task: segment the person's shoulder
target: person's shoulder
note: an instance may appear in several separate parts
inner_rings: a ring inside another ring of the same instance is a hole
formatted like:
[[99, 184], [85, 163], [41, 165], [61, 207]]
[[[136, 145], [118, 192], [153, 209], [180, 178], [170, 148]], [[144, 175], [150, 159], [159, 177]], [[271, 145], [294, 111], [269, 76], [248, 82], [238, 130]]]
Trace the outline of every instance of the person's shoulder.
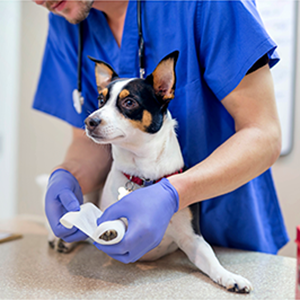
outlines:
[[210, 0], [207, 0], [203, 1], [196, 1], [200, 4], [208, 5], [210, 4], [217, 5], [221, 4], [222, 5], [230, 5], [228, 6], [235, 5], [243, 5], [247, 7], [248, 6], [256, 6], [256, 1], [254, 0], [241, 0], [229, 1], [231, 0], [223, 1]]
[[256, 4], [255, 0], [245, 0], [225, 1], [219, 1], [211, 0], [207, 0], [205, 1], [196, 1], [198, 6], [199, 6], [204, 9], [213, 9], [219, 7], [225, 9], [223, 8], [233, 9], [237, 8], [241, 8], [245, 9], [250, 10], [256, 9]]
[[204, 21], [210, 20], [211, 24], [215, 24], [217, 26], [221, 25], [217, 22], [232, 24], [233, 20], [243, 22], [251, 22], [255, 21], [262, 25], [259, 13], [258, 13], [255, 0], [246, 0], [224, 1], [207, 0], [205, 1], [197, 1], [199, 15]]

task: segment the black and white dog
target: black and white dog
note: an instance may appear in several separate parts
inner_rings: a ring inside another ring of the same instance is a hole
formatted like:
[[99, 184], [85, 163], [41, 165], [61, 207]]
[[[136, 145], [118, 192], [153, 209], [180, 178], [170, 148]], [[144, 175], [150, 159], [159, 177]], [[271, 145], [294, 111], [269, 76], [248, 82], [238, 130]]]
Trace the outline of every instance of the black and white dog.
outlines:
[[[145, 178], [154, 182], [168, 175], [176, 173], [183, 168], [184, 163], [175, 132], [176, 122], [171, 116], [168, 107], [170, 100], [174, 98], [175, 83], [176, 79], [175, 72], [175, 67], [179, 52], [175, 51], [164, 58], [158, 65], [152, 74], [145, 79], [121, 79], [110, 66], [103, 62], [91, 58], [95, 63], [95, 72], [98, 91], [99, 109], [94, 112], [85, 120], [86, 128], [86, 133], [95, 143], [112, 145], [113, 164], [104, 187], [99, 207], [103, 211], [118, 200], [118, 191], [120, 187], [125, 187], [130, 181], [130, 185], [133, 190], [142, 187]], [[249, 293], [252, 289], [252, 285], [247, 279], [228, 271], [221, 266], [212, 249], [202, 236], [199, 229], [199, 217], [195, 209], [198, 205], [192, 205], [174, 214], [160, 245], [143, 256], [141, 260], [154, 260], [174, 251], [179, 248], [184, 251], [192, 262], [215, 282], [223, 286], [230, 291]]]

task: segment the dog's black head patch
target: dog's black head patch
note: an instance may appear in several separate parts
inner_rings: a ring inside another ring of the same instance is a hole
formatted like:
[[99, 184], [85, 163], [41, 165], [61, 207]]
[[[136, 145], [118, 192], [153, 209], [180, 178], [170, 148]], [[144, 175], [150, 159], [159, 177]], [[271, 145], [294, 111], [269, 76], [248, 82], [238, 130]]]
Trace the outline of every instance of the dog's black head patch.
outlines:
[[117, 106], [120, 112], [127, 118], [131, 121], [134, 127], [137, 127], [142, 130], [149, 133], [155, 133], [161, 128], [165, 112], [162, 111], [162, 107], [157, 98], [154, 91], [153, 87], [144, 80], [140, 79], [134, 79], [125, 85], [118, 95]]
[[174, 98], [175, 86], [176, 81], [175, 68], [179, 52], [175, 51], [170, 54], [163, 59], [161, 61], [153, 72], [145, 79], [120, 79], [114, 70], [106, 63], [90, 58], [96, 63], [95, 71], [97, 86], [99, 94], [98, 98], [99, 108], [102, 108], [106, 103], [110, 101], [110, 97], [116, 98], [116, 106], [120, 113], [131, 122], [133, 126], [148, 133], [156, 133], [162, 127], [164, 116], [166, 113], [169, 102]]

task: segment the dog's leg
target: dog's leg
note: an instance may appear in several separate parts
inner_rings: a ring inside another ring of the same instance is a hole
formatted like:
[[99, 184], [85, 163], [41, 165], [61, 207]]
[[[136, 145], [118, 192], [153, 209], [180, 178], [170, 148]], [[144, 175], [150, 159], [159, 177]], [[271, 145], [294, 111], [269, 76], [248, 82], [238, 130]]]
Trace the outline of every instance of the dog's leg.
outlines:
[[210, 245], [206, 242], [202, 236], [195, 235], [193, 238], [187, 238], [187, 241], [182, 241], [179, 246], [188, 256], [191, 261], [203, 272], [209, 276], [213, 281], [223, 286], [228, 290], [234, 292], [244, 293], [248, 293], [252, 290], [252, 286], [250, 282], [246, 279], [239, 275], [232, 273], [228, 271], [220, 264], [213, 251]]
[[163, 239], [159, 245], [158, 246], [147, 253], [142, 257], [138, 260], [141, 261], [154, 261], [168, 254], [172, 253], [178, 249], [178, 245], [174, 242], [172, 237], [168, 236], [165, 235]]
[[79, 242], [76, 242], [68, 243], [63, 240], [52, 235], [50, 238], [50, 234], [49, 233], [48, 240], [49, 247], [60, 253], [69, 253], [71, 252], [78, 246]]
[[230, 291], [241, 293], [248, 293], [253, 289], [251, 283], [246, 279], [239, 275], [229, 272], [220, 264], [211, 247], [204, 239], [202, 236], [195, 233], [191, 224], [191, 214], [189, 208], [186, 208], [175, 215], [172, 219], [172, 235], [179, 248], [185, 252], [189, 258], [200, 270], [211, 278], [215, 282], [221, 285]]

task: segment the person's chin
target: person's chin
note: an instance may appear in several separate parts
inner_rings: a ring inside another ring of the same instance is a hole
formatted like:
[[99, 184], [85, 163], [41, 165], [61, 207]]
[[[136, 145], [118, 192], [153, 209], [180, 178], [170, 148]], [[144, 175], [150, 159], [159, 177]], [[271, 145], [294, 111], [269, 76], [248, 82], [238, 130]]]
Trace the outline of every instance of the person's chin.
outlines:
[[73, 24], [77, 24], [81, 22], [82, 21], [87, 18], [88, 14], [88, 13], [83, 15], [81, 12], [77, 12], [74, 8], [74, 11], [68, 12], [70, 13], [61, 14], [69, 23]]
[[69, 23], [73, 24], [77, 24], [86, 19], [92, 6], [93, 1], [82, 2], [80, 1], [62, 1], [64, 2], [61, 6], [62, 10], [59, 10], [60, 7], [54, 10], [54, 14], [55, 13], [65, 18]]

